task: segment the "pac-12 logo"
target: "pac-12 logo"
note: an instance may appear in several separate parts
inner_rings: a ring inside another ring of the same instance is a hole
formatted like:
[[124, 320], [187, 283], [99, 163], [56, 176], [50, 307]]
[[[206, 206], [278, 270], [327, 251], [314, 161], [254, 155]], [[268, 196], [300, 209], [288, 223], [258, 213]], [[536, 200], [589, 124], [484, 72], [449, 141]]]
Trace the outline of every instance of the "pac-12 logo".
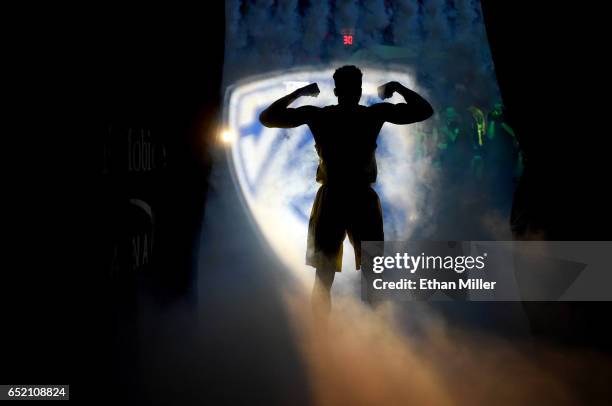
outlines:
[[[237, 136], [228, 151], [228, 156], [234, 177], [247, 208], [263, 235], [282, 261], [292, 269], [303, 269], [306, 246], [307, 225], [312, 203], [319, 185], [314, 181], [318, 159], [310, 129], [305, 125], [290, 129], [275, 129], [263, 127], [258, 119], [260, 113], [274, 101], [300, 87], [313, 82], [318, 83], [321, 92], [317, 98], [304, 97], [291, 104], [291, 108], [307, 104], [322, 106], [338, 103], [333, 92], [333, 69], [295, 71], [242, 83], [229, 88], [226, 95], [225, 116], [226, 124]], [[377, 157], [379, 166], [379, 181], [376, 187], [382, 202], [385, 219], [386, 235], [397, 238], [402, 236], [393, 234], [396, 229], [406, 229], [406, 223], [414, 209], [407, 198], [413, 193], [414, 175], [411, 170], [412, 145], [407, 127], [385, 124], [378, 139]], [[393, 78], [408, 86], [414, 87], [412, 76], [405, 72], [368, 69], [364, 71], [362, 104], [367, 105], [382, 101], [377, 96], [377, 87]], [[345, 268], [353, 265], [349, 250], [345, 249]], [[394, 96], [390, 102], [401, 102], [400, 96]], [[390, 164], [394, 166], [394, 170], [387, 170]]]

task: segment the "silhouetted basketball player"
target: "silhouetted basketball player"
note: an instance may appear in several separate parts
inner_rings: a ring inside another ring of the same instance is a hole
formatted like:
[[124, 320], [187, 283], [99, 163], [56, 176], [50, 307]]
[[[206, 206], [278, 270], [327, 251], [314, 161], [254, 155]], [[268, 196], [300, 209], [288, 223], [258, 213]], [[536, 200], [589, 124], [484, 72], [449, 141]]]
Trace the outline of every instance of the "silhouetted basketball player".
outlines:
[[307, 123], [314, 137], [316, 150], [320, 158], [316, 176], [317, 182], [321, 183], [312, 208], [309, 224], [306, 263], [316, 268], [316, 275], [312, 299], [314, 314], [326, 318], [331, 308], [330, 291], [335, 273], [341, 271], [342, 245], [347, 234], [354, 249], [357, 270], [361, 268], [361, 241], [384, 241], [382, 210], [377, 194], [371, 187], [377, 176], [375, 153], [377, 137], [384, 123], [408, 124], [425, 120], [433, 114], [432, 106], [418, 94], [396, 82], [389, 82], [377, 88], [381, 99], [389, 98], [396, 92], [403, 96], [405, 103], [380, 103], [365, 107], [359, 104], [362, 93], [362, 73], [356, 66], [343, 66], [335, 71], [333, 76], [335, 83], [334, 93], [338, 100], [338, 104], [324, 107], [308, 106], [289, 108], [290, 104], [302, 96], [317, 97], [320, 91], [316, 83], [300, 88], [276, 101], [261, 113], [259, 119], [264, 126], [278, 128], [293, 128]]

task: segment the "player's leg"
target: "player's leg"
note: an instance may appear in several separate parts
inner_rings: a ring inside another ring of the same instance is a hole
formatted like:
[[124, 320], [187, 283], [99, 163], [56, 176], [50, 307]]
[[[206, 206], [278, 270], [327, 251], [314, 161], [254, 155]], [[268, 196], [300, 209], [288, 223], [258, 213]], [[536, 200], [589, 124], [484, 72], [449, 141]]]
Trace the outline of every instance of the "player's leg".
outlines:
[[[379, 198], [375, 191], [369, 187], [360, 189], [356, 196], [355, 210], [351, 214], [352, 220], [348, 231], [349, 239], [354, 249], [357, 268], [362, 270], [362, 299], [371, 305], [375, 305], [377, 301], [372, 295], [373, 291], [371, 287], [374, 279], [377, 277], [373, 272], [372, 264], [374, 256], [379, 256], [384, 254], [384, 236], [382, 210]], [[378, 241], [381, 243], [372, 245], [369, 250], [362, 252], [361, 243], [364, 241]]]
[[339, 199], [340, 195], [336, 191], [323, 184], [317, 193], [313, 207], [309, 224], [307, 258], [307, 264], [316, 267], [316, 274], [312, 294], [312, 305], [315, 316], [319, 319], [327, 320], [331, 307], [331, 288], [336, 272], [340, 271], [342, 260], [342, 243], [345, 237], [345, 230], [341, 211], [342, 207]]
[[323, 268], [318, 268], [316, 271], [315, 280], [312, 293], [312, 298], [311, 300], [313, 312], [316, 318], [320, 320], [326, 321], [331, 310], [331, 289], [334, 278], [336, 272], [335, 269]]

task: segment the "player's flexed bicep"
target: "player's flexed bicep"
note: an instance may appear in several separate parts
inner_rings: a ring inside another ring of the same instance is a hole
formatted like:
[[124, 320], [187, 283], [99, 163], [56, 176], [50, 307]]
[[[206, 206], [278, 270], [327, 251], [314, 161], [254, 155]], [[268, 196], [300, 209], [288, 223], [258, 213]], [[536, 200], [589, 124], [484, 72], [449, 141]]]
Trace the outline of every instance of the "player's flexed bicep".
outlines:
[[314, 117], [319, 108], [314, 106], [304, 106], [296, 108], [289, 108], [288, 106], [300, 97], [305, 96], [317, 97], [320, 92], [317, 83], [312, 83], [293, 92], [281, 98], [273, 103], [260, 114], [259, 119], [264, 126], [272, 128], [291, 128], [306, 124]]
[[397, 82], [388, 82], [378, 88], [379, 98], [384, 99], [389, 98], [396, 92], [403, 96], [405, 103], [399, 103], [395, 104], [389, 103], [380, 103], [370, 106], [370, 108], [377, 118], [383, 122], [389, 122], [395, 124], [408, 124], [425, 120], [432, 116], [434, 111], [431, 105], [423, 98], [415, 92], [405, 87]]

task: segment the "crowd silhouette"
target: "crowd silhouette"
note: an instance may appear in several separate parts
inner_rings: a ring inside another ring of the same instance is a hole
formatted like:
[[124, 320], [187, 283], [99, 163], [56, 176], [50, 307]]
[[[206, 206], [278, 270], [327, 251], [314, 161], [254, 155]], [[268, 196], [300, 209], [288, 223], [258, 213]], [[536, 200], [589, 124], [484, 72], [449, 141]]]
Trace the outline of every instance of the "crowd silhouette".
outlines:
[[415, 129], [416, 143], [415, 155], [417, 160], [429, 159], [436, 174], [436, 185], [433, 190], [437, 207], [434, 225], [435, 237], [446, 239], [489, 239], [495, 237], [497, 233], [481, 221], [475, 221], [475, 214], [494, 214], [498, 220], [507, 223], [510, 216], [513, 193], [523, 168], [523, 158], [514, 132], [506, 117], [503, 103], [496, 102], [487, 109], [472, 105], [467, 108], [461, 109], [449, 106], [440, 110], [433, 118], [434, 122], [432, 126]]

